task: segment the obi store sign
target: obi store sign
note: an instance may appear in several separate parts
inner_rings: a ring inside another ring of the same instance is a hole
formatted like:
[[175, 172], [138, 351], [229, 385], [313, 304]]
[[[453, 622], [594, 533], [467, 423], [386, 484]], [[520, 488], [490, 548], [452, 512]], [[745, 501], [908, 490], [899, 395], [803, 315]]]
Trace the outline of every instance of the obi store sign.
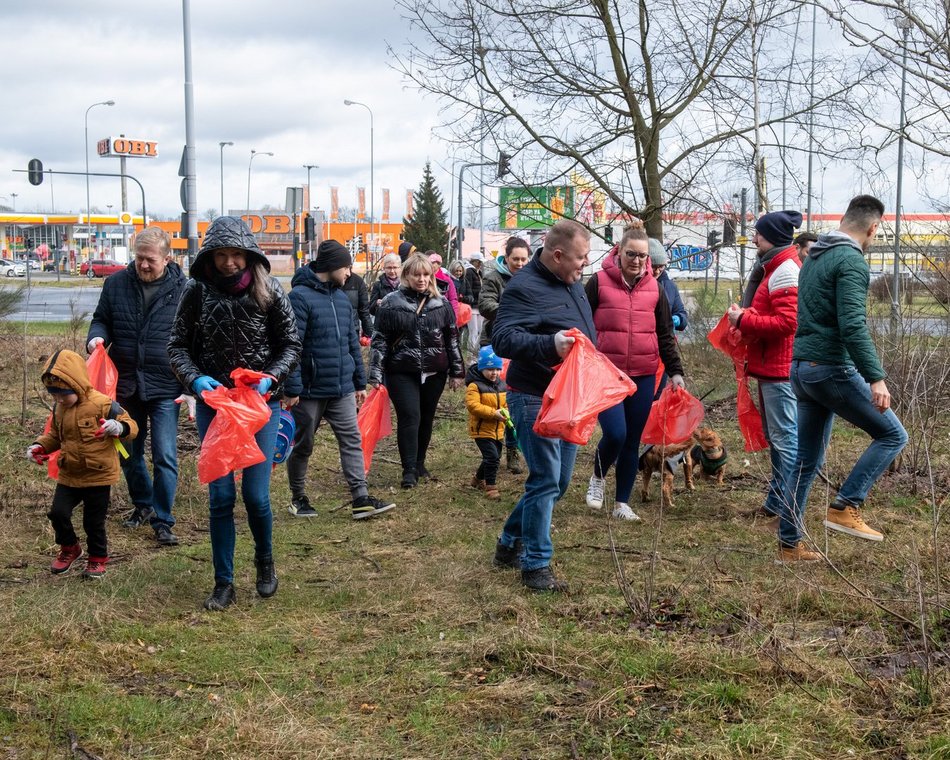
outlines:
[[153, 158], [158, 157], [157, 142], [138, 139], [131, 139], [123, 137], [106, 137], [97, 142], [97, 151], [99, 156], [108, 157], [134, 157]]

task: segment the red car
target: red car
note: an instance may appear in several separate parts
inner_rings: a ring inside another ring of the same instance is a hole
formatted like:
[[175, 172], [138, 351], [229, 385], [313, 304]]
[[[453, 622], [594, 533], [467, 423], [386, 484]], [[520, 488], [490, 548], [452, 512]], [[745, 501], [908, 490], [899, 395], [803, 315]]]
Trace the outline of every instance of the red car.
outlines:
[[125, 269], [127, 265], [123, 264], [111, 259], [94, 259], [87, 262], [83, 262], [80, 267], [80, 275], [91, 278], [96, 277], [108, 277], [108, 276]]

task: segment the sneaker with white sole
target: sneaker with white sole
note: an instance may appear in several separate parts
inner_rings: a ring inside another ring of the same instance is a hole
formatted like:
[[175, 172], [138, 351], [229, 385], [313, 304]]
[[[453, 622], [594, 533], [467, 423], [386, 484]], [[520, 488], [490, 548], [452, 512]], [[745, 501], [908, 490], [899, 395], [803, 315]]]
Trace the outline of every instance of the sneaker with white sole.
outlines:
[[842, 532], [855, 537], [873, 541], [883, 541], [883, 534], [867, 525], [861, 516], [858, 508], [850, 505], [843, 509], [839, 509], [829, 506], [824, 523], [827, 528]]
[[395, 503], [375, 498], [367, 495], [353, 499], [351, 510], [351, 515], [353, 520], [359, 520], [371, 518], [389, 511], [395, 508]]
[[633, 511], [627, 503], [616, 502], [612, 514], [614, 518], [630, 521], [640, 521], [641, 518]]
[[300, 497], [292, 499], [291, 505], [288, 509], [289, 513], [295, 517], [308, 518], [317, 517], [318, 513], [312, 506], [307, 496], [305, 495]]
[[603, 504], [606, 479], [597, 477], [592, 475], [589, 482], [588, 490], [586, 496], [586, 503], [589, 508], [597, 510], [602, 509]]

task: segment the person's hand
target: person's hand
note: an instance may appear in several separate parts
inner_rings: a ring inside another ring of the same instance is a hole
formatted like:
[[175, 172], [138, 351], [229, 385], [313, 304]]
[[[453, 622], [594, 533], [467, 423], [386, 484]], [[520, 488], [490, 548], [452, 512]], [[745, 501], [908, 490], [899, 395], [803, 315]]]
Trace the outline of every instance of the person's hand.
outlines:
[[680, 316], [675, 313], [672, 317], [672, 322], [674, 329], [679, 329], [682, 323], [682, 320]]
[[357, 406], [361, 406], [366, 400], [367, 396], [367, 392], [365, 389], [355, 391], [355, 399]]
[[286, 396], [283, 400], [283, 404], [284, 408], [288, 410], [296, 406], [299, 402], [299, 396]]
[[255, 386], [258, 393], [262, 396], [266, 395], [272, 387], [274, 383], [273, 379], [266, 377], [259, 381], [259, 383]]
[[684, 379], [681, 374], [673, 374], [670, 378], [670, 380], [672, 387], [684, 390], [686, 389]]
[[26, 451], [26, 458], [37, 464], [42, 464], [50, 458], [46, 453], [45, 449], [39, 444], [31, 444]]
[[216, 388], [221, 386], [221, 383], [209, 376], [205, 375], [197, 378], [193, 383], [192, 388], [200, 398], [204, 392], [213, 390]]
[[87, 353], [91, 354], [95, 349], [98, 345], [105, 343], [103, 337], [95, 337], [88, 342], [86, 347]]
[[368, 384], [371, 388], [375, 390], [379, 388], [380, 387], [380, 383], [379, 382], [369, 381]]
[[884, 413], [890, 407], [891, 401], [891, 396], [883, 379], [870, 384], [871, 396], [872, 403], [879, 412]]
[[454, 391], [460, 389], [463, 385], [463, 378], [450, 378], [449, 385], [450, 389]]
[[363, 335], [365, 336], [360, 337], [359, 340], [360, 345], [364, 347], [371, 345], [371, 337]]
[[561, 358], [565, 358], [569, 352], [575, 341], [574, 337], [568, 335], [566, 330], [558, 331], [554, 336], [556, 351]]
[[99, 421], [101, 426], [95, 434], [95, 438], [110, 437], [121, 437], [123, 433], [123, 427], [122, 423], [114, 419], [100, 419]]
[[507, 421], [504, 412], [499, 409], [493, 412], [493, 417], [501, 421]]
[[738, 322], [743, 313], [744, 310], [737, 305], [739, 304], [732, 303], [727, 311], [726, 315], [731, 326], [737, 327]]
[[175, 399], [175, 404], [185, 404], [188, 412], [188, 417], [189, 421], [194, 421], [196, 412], [196, 401], [194, 396], [184, 393]]

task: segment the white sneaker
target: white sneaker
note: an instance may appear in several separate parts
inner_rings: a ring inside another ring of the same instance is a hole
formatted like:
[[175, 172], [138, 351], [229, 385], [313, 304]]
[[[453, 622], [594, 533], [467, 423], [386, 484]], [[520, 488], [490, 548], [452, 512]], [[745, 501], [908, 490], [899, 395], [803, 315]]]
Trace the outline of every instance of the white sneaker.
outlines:
[[619, 519], [630, 521], [640, 521], [641, 518], [632, 510], [628, 504], [620, 502], [615, 502], [615, 506], [612, 513], [613, 517]]
[[604, 492], [606, 482], [606, 478], [598, 478], [592, 475], [589, 482], [589, 487], [586, 496], [586, 503], [589, 508], [599, 510], [603, 508]]

